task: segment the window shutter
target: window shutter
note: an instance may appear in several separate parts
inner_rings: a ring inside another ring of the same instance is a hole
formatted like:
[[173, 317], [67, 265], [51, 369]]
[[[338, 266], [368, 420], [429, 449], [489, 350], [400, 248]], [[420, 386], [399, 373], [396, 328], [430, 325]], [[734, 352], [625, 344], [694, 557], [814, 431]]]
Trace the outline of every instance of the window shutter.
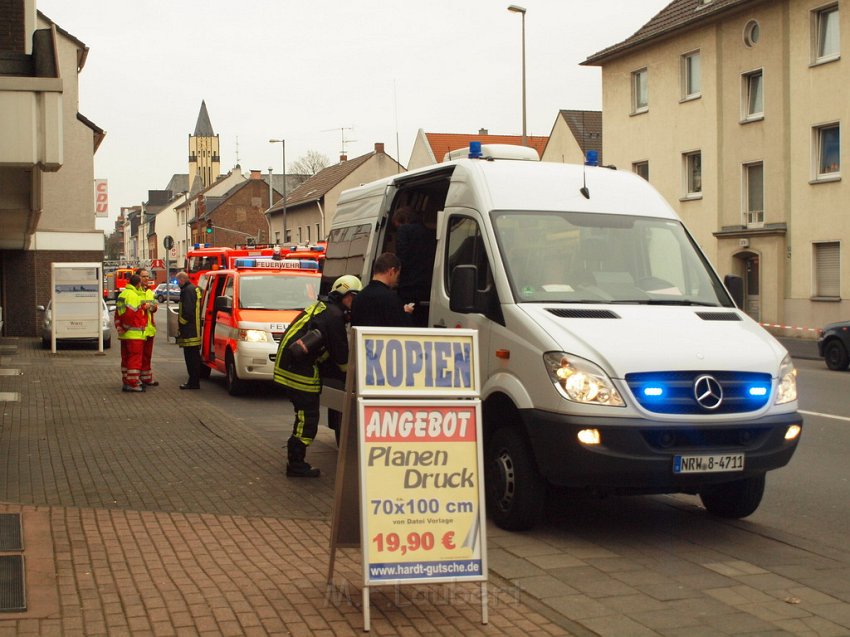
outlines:
[[815, 265], [816, 287], [816, 297], [840, 297], [840, 242], [835, 242], [815, 244]]

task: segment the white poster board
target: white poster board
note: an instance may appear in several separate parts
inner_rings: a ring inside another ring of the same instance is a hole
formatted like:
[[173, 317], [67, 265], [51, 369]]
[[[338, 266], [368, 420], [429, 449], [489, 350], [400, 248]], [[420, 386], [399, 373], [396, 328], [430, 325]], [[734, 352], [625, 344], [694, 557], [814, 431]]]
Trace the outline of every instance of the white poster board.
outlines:
[[53, 263], [51, 269], [51, 286], [52, 352], [56, 353], [56, 340], [61, 338], [98, 339], [98, 350], [103, 352], [102, 303], [102, 267], [100, 263]]

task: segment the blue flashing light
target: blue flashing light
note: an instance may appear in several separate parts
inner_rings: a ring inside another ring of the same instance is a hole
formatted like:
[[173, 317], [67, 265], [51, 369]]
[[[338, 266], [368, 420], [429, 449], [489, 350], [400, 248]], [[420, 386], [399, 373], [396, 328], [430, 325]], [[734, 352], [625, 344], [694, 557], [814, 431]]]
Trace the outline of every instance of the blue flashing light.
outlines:
[[249, 258], [241, 258], [235, 259], [234, 266], [237, 268], [250, 268], [256, 266], [257, 260]]
[[599, 161], [598, 160], [598, 151], [594, 150], [587, 150], [586, 156], [585, 165], [592, 166], [598, 166]]
[[472, 159], [476, 159], [481, 158], [483, 154], [481, 148], [481, 141], [470, 141], [469, 145], [469, 149], [468, 158]]
[[646, 397], [655, 398], [659, 398], [664, 394], [664, 390], [662, 387], [654, 386], [649, 386], [644, 388], [643, 392]]
[[766, 396], [768, 392], [768, 388], [764, 386], [751, 386], [747, 391], [748, 395], [752, 397], [761, 397]]
[[323, 252], [325, 251], [325, 247], [323, 246], [311, 246], [310, 249], [312, 251], [319, 252]]

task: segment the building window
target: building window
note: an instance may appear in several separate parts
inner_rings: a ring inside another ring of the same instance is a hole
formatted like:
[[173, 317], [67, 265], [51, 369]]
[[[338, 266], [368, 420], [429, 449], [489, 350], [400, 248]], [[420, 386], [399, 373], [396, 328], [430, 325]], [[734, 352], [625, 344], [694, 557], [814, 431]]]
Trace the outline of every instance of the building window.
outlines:
[[821, 242], [814, 244], [814, 272], [815, 276], [814, 289], [815, 297], [832, 298], [840, 298], [840, 242]]
[[682, 99], [691, 99], [699, 96], [701, 92], [701, 75], [700, 52], [695, 51], [690, 53], [683, 55], [681, 59], [682, 85]]
[[830, 124], [815, 128], [815, 141], [816, 173], [816, 178], [837, 176], [840, 171], [840, 132], [838, 124]]
[[760, 68], [759, 70], [744, 74], [742, 84], [743, 88], [744, 120], [755, 119], [759, 119], [763, 117], [764, 110], [763, 103], [763, 72]]
[[639, 162], [633, 162], [632, 167], [633, 172], [649, 182], [649, 165], [648, 161], [643, 161]]
[[702, 194], [701, 179], [701, 151], [686, 153], [683, 155], [685, 175], [685, 188], [687, 197], [693, 197]]
[[813, 12], [813, 55], [815, 63], [828, 61], [838, 58], [840, 51], [840, 38], [838, 5], [836, 4]]
[[645, 68], [632, 73], [632, 113], [640, 113], [648, 110], [648, 76], [647, 69]]
[[762, 161], [744, 165], [745, 218], [747, 226], [762, 226], [764, 222], [764, 171]]
[[760, 36], [760, 27], [758, 21], [752, 20], [745, 25], [744, 34], [744, 42], [747, 47], [753, 47], [758, 43]]

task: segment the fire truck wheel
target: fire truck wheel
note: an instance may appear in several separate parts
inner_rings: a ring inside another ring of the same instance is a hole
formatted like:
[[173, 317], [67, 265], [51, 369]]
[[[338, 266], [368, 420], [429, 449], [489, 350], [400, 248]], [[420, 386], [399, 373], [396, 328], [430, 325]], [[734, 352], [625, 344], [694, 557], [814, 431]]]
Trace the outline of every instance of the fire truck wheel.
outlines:
[[226, 358], [226, 387], [230, 396], [238, 396], [243, 394], [245, 389], [245, 381], [243, 381], [238, 378], [232, 353], [228, 351]]

